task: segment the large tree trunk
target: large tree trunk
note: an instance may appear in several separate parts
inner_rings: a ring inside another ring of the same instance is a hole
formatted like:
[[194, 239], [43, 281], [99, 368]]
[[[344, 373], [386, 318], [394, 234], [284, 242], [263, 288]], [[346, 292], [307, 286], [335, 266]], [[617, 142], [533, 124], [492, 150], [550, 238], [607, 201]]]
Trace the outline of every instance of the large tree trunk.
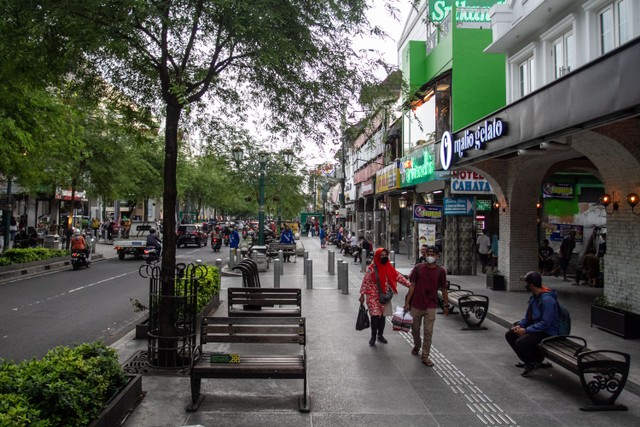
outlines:
[[[177, 191], [176, 179], [178, 147], [178, 125], [181, 113], [181, 107], [177, 106], [167, 105], [165, 137], [164, 185], [163, 198], [163, 242], [161, 268], [162, 295], [170, 297], [175, 296], [176, 232], [176, 209]], [[176, 309], [173, 298], [163, 298], [159, 311], [159, 332], [161, 337], [175, 337]], [[177, 341], [161, 340], [159, 354], [158, 366], [165, 367], [177, 367]]]

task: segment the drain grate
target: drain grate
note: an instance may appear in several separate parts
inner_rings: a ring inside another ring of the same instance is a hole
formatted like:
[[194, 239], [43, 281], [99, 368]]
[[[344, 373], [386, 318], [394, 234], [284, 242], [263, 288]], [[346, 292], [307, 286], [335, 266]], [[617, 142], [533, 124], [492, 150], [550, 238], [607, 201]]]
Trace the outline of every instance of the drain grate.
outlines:
[[148, 351], [144, 350], [139, 350], [133, 355], [123, 364], [123, 368], [126, 373], [153, 376], [176, 376], [180, 377], [185, 376], [189, 376], [189, 367], [177, 368], [156, 368], [149, 365], [148, 360]]

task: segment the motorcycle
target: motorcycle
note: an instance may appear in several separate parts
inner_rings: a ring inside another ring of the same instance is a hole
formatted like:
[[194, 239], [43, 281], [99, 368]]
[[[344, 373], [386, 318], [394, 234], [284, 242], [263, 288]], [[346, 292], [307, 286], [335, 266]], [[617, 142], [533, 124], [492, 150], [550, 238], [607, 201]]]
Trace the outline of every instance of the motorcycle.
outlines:
[[159, 257], [160, 255], [157, 248], [154, 246], [149, 246], [144, 249], [143, 254], [143, 260], [144, 258], [147, 264], [155, 263], [159, 261]]
[[80, 267], [85, 266], [89, 269], [91, 262], [91, 257], [87, 255], [84, 251], [73, 251], [71, 254], [71, 264], [74, 270], [78, 270]]
[[226, 234], [223, 238], [223, 242], [225, 246], [229, 246], [229, 236], [227, 235]]
[[221, 239], [217, 237], [212, 237], [211, 240], [211, 246], [213, 251], [215, 252], [219, 252], [221, 248], [222, 242], [221, 244]]

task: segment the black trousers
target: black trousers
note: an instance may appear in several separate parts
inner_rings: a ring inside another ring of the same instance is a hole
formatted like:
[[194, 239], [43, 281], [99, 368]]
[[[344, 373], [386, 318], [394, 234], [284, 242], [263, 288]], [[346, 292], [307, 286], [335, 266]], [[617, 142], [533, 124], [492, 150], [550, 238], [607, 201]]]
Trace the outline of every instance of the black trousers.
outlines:
[[549, 334], [543, 332], [533, 333], [527, 333], [522, 336], [518, 336], [516, 333], [509, 330], [505, 335], [506, 340], [522, 362], [526, 364], [537, 362], [542, 362], [544, 359], [538, 350], [537, 345], [539, 343], [545, 338], [549, 336]]
[[386, 322], [385, 320], [385, 316], [371, 316], [370, 322], [371, 330], [371, 335], [372, 337], [379, 336], [377, 337], [383, 336], [383, 334]]

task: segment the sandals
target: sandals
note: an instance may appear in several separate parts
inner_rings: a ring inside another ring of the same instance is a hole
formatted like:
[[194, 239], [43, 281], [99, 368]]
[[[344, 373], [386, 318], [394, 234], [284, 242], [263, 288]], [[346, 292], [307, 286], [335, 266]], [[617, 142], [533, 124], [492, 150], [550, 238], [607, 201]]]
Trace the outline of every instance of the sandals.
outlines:
[[427, 359], [422, 361], [423, 364], [429, 367], [433, 367], [434, 365], [434, 363], [429, 359]]
[[415, 348], [413, 348], [411, 352], [412, 355], [418, 355], [419, 353], [419, 349]]

